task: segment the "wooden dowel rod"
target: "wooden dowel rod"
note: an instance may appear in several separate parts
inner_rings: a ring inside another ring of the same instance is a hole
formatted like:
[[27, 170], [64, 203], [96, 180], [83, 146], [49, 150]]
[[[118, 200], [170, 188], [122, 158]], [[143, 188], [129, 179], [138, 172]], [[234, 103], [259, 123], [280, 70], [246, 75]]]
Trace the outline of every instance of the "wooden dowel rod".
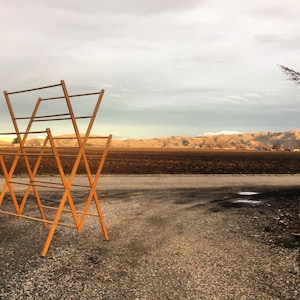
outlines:
[[33, 120], [33, 122], [43, 122], [58, 121], [69, 120], [72, 118], [70, 117], [66, 117], [64, 118], [50, 118]]
[[[36, 180], [32, 183], [28, 182], [12, 181], [9, 181], [9, 183], [20, 185], [31, 186], [36, 186], [54, 188], [59, 188], [64, 189], [64, 188], [60, 182], [54, 182], [38, 180]], [[73, 182], [72, 187], [78, 187], [91, 188], [91, 186], [87, 184], [88, 185], [78, 184], [74, 184]], [[35, 184], [37, 183], [42, 183], [40, 184]]]
[[[32, 121], [37, 122], [51, 121], [55, 121], [68, 120], [72, 119], [71, 117], [65, 118], [51, 118], [47, 119], [45, 116], [45, 119], [39, 119], [35, 120], [35, 119]], [[89, 118], [90, 120], [91, 116], [79, 116], [81, 117], [76, 117], [73, 119], [85, 119]]]
[[[74, 136], [71, 137], [71, 136], [68, 137], [60, 136], [55, 137], [54, 135], [53, 139], [57, 140], [62, 139], [62, 140], [67, 139], [71, 140], [76, 139], [78, 138], [74, 135]], [[85, 137], [80, 137], [82, 139]]]
[[[51, 156], [53, 157], [54, 155], [50, 153], [51, 154], [43, 153], [44, 154], [36, 153], [15, 153], [5, 152], [1, 152], [0, 155], [15, 156], [33, 156], [31, 157], [38, 156], [49, 156], [47, 157]], [[30, 148], [30, 149], [34, 148], [38, 148], [36, 147], [27, 147], [25, 148]]]
[[30, 117], [18, 117], [14, 118], [17, 120], [26, 119], [34, 119], [32, 120], [39, 119], [48, 118], [52, 117], [63, 116], [71, 115], [68, 113], [65, 113], [61, 114], [54, 114], [50, 115], [36, 116], [34, 118]]
[[[10, 183], [20, 185], [31, 186], [35, 186], [44, 187], [53, 188], [58, 189], [56, 188], [63, 189], [64, 189], [64, 188], [61, 183], [44, 182], [41, 181], [40, 183], [46, 183], [44, 184], [38, 184], [27, 182], [10, 181]], [[36, 180], [35, 182], [37, 182]]]
[[[42, 153], [44, 154], [36, 153], [24, 153], [26, 154], [20, 153], [2, 152], [0, 152], [0, 155], [5, 156], [11, 156], [30, 157], [40, 157], [38, 156], [47, 157], [54, 157], [54, 154], [50, 153]], [[73, 154], [59, 154], [60, 157], [71, 158], [77, 157], [79, 155]], [[102, 154], [100, 153], [98, 154], [89, 154], [89, 158], [93, 158], [97, 157], [98, 158], [102, 157]], [[72, 149], [75, 147], [68, 148], [70, 147], [60, 147], [57, 149]], [[29, 149], [36, 148], [38, 147], [25, 147]]]
[[[47, 181], [35, 180], [34, 182], [51, 184], [55, 185], [56, 184], [62, 184], [60, 183], [56, 183]], [[76, 184], [73, 183], [72, 186], [73, 188], [73, 186], [78, 187], [84, 187], [88, 188], [92, 187], [90, 185]]]
[[11, 92], [7, 92], [8, 95], [22, 93], [34, 91], [44, 89], [50, 88], [54, 87], [61, 86], [61, 83], [53, 85], [52, 85], [41, 87], [35, 88], [24, 90], [17, 91]]
[[0, 133], [0, 135], [10, 135], [25, 134], [34, 134], [47, 133], [47, 131], [33, 131], [31, 132], [12, 132]]
[[[44, 208], [54, 210], [58, 210], [58, 208], [44, 205], [41, 206]], [[72, 213], [72, 210], [68, 209], [63, 209], [62, 211], [70, 213]], [[90, 216], [98, 217], [98, 214], [94, 214], [88, 213], [86, 214]], [[77, 214], [82, 214], [85, 212], [82, 212], [76, 211]]]
[[[30, 220], [35, 221], [51, 224], [55, 223], [53, 221], [45, 220], [38, 218], [28, 216], [19, 214], [6, 211], [0, 210], [0, 214], [1, 213], [9, 215], [14, 216], [21, 218]], [[63, 223], [57, 223], [58, 226], [61, 226], [73, 228], [77, 229], [77, 227], [69, 224]]]
[[[94, 92], [92, 93], [79, 94], [73, 95], [69, 95], [69, 98], [74, 97], [79, 97], [83, 96], [96, 95], [102, 93], [100, 92]], [[41, 101], [55, 100], [60, 99], [65, 99], [65, 96], [57, 96], [57, 97], [41, 98]]]

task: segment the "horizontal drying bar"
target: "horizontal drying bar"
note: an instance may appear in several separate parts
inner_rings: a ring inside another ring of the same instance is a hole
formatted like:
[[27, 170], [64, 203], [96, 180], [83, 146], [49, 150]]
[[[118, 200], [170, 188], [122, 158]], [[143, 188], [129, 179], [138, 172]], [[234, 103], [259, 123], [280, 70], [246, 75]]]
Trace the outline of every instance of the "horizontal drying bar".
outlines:
[[15, 94], [29, 92], [39, 90], [55, 87], [63, 85], [60, 83], [58, 84], [57, 84], [46, 86], [35, 88], [24, 90], [17, 91], [11, 92], [4, 92], [7, 93], [8, 95]]

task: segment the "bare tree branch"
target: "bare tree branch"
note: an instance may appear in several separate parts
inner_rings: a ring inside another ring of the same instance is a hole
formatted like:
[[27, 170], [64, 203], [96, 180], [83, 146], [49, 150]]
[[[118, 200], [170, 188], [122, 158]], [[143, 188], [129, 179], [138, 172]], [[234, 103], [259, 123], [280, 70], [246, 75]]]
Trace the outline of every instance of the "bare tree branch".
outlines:
[[294, 70], [289, 68], [282, 65], [279, 65], [280, 68], [282, 72], [288, 76], [289, 78], [287, 79], [293, 81], [297, 84], [300, 84], [300, 73], [295, 71]]

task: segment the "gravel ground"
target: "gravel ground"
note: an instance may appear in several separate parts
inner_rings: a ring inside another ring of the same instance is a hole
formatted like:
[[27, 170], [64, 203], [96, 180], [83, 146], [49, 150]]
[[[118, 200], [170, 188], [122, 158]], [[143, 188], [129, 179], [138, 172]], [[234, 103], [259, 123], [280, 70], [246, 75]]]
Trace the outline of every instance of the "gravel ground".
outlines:
[[[276, 196], [247, 202], [252, 197], [242, 196], [238, 192], [256, 192], [260, 195], [273, 191], [277, 191], [297, 188], [300, 179], [300, 175], [212, 175], [208, 176], [200, 175], [132, 176], [103, 176], [100, 181], [98, 190], [110, 240], [104, 241], [98, 220], [92, 217], [87, 218], [83, 231], [79, 234], [74, 229], [58, 227], [46, 257], [42, 258], [40, 254], [48, 232], [40, 223], [22, 220], [0, 214], [0, 299], [248, 299], [300, 299], [300, 279], [299, 248], [289, 249], [275, 244], [272, 239], [272, 232], [264, 230], [270, 222], [275, 220], [278, 209], [282, 212], [284, 207], [278, 208]], [[82, 209], [88, 192], [82, 188], [75, 188], [73, 194], [77, 209]], [[41, 195], [45, 204], [53, 205], [55, 199], [59, 199], [59, 191], [43, 189]], [[33, 201], [28, 201], [27, 211], [30, 215], [36, 210]], [[10, 210], [9, 198], [5, 198], [0, 209]], [[224, 206], [225, 201], [235, 203], [240, 199], [243, 205]], [[19, 186], [15, 189], [21, 194], [23, 187]], [[64, 216], [64, 222], [70, 221], [70, 216]], [[51, 180], [56, 181], [58, 177], [51, 176]], [[299, 202], [298, 196], [293, 201]], [[90, 212], [95, 212], [93, 205]], [[1, 186], [4, 178], [0, 178]]]

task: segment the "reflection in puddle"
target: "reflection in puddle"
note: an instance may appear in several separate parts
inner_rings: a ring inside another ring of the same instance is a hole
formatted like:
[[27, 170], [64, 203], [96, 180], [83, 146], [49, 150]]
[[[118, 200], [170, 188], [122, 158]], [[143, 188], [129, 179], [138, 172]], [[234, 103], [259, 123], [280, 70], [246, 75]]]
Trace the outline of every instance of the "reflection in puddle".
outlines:
[[261, 204], [261, 201], [257, 200], [243, 199], [236, 199], [231, 202], [236, 203], [252, 204], [255, 205]]
[[[248, 204], [257, 205], [261, 204], [261, 202], [260, 200], [256, 200], [244, 198], [237, 198], [239, 199], [235, 199], [231, 202], [235, 203]], [[241, 192], [238, 192], [238, 195], [243, 196], [254, 196], [259, 194], [258, 192], [250, 191], [245, 191]]]
[[242, 196], [248, 196], [255, 195], [259, 194], [256, 192], [247, 191], [243, 192], [239, 192], [238, 194]]

